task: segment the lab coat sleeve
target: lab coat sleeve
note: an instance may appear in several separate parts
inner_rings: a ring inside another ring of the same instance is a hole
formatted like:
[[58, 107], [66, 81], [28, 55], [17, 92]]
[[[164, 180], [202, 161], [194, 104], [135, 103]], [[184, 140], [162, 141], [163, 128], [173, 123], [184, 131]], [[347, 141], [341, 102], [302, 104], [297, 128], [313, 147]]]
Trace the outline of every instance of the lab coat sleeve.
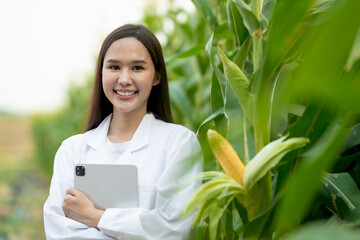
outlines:
[[155, 208], [150, 210], [140, 208], [118, 209], [106, 209], [104, 214], [99, 222], [98, 226], [104, 233], [117, 239], [140, 239], [155, 240], [170, 239], [175, 240], [180, 239], [184, 239], [188, 240], [194, 218], [194, 214], [188, 216], [181, 220], [181, 212], [187, 201], [195, 190], [201, 183], [201, 181], [191, 181], [197, 174], [203, 170], [203, 162], [200, 145], [194, 133], [178, 136], [179, 140], [174, 142], [167, 150], [167, 158], [164, 170], [157, 183], [157, 194]]
[[113, 239], [103, 233], [95, 228], [91, 228], [81, 223], [66, 217], [62, 209], [63, 200], [67, 189], [73, 186], [73, 179], [74, 165], [73, 161], [74, 157], [72, 149], [71, 151], [72, 146], [67, 139], [58, 150], [55, 157], [53, 175], [51, 183], [49, 196], [44, 205], [44, 226], [47, 240], [64, 239], [69, 239], [73, 240], [78, 239]]

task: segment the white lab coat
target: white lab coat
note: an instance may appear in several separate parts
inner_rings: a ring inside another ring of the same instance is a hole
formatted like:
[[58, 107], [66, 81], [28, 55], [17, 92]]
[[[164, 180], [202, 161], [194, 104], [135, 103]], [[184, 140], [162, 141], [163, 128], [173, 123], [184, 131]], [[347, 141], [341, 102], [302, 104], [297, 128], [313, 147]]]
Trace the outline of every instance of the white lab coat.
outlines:
[[70, 137], [63, 142], [55, 156], [54, 169], [49, 196], [44, 206], [44, 223], [47, 239], [152, 239], [157, 240], [164, 239], [169, 240], [188, 239], [190, 232], [194, 215], [189, 216], [181, 221], [179, 213], [183, 208], [186, 202], [194, 191], [200, 184], [200, 182], [188, 181], [202, 171], [202, 157], [199, 143], [195, 134], [184, 127], [178, 125], [166, 123], [157, 119], [151, 114], [146, 114], [134, 135], [127, 149], [117, 162], [121, 164], [132, 164], [138, 167], [139, 203], [139, 208], [117, 209], [106, 209], [98, 225], [99, 230], [87, 226], [71, 219], [65, 217], [62, 207], [66, 189], [74, 186], [74, 165], [80, 163], [106, 163], [106, 139], [111, 118], [111, 114], [96, 128], [85, 133]]

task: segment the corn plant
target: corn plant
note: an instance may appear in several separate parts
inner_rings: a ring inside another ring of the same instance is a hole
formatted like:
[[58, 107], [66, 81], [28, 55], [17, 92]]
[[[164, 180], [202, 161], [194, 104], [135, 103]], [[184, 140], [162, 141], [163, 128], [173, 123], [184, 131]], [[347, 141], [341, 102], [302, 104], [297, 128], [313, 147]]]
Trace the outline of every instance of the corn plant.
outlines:
[[[316, 239], [320, 232], [327, 239], [357, 239], [359, 232], [351, 228], [360, 224], [359, 157], [360, 141], [357, 133], [359, 129], [360, 75], [360, 2], [351, 0], [305, 0], [301, 1], [277, 0], [192, 0], [213, 30], [205, 48], [213, 74], [211, 81], [211, 106], [212, 112], [200, 126], [198, 130], [199, 135], [206, 133], [213, 152], [224, 171], [210, 171], [202, 173], [204, 183], [189, 200], [184, 210], [184, 216], [196, 210], [197, 214], [194, 224], [198, 226], [197, 239]], [[320, 219], [325, 219], [315, 227], [302, 225]]]

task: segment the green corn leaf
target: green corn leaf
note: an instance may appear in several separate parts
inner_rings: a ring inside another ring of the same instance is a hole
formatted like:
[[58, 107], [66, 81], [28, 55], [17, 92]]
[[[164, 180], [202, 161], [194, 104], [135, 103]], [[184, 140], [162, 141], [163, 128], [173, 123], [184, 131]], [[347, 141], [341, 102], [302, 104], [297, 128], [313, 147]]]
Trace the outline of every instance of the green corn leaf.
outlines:
[[270, 141], [270, 131], [269, 126], [270, 114], [269, 110], [270, 106], [271, 91], [275, 73], [288, 55], [290, 51], [298, 41], [299, 35], [302, 35], [301, 27], [303, 27], [304, 18], [313, 4], [314, 0], [304, 0], [300, 1], [277, 1], [276, 5], [275, 5], [269, 30], [267, 42], [263, 52], [264, 59], [257, 59], [261, 66], [251, 83], [251, 90], [255, 97], [254, 102], [254, 122], [256, 145], [257, 152]]
[[237, 193], [229, 195], [225, 196], [227, 197], [219, 198], [216, 197], [204, 199], [199, 205], [199, 208], [196, 216], [193, 223], [194, 225], [201, 222], [206, 220], [206, 218], [207, 218], [213, 214], [213, 211], [214, 207], [218, 208], [222, 208], [224, 211], [227, 206], [222, 203], [225, 201], [230, 201], [235, 197]]
[[345, 143], [345, 148], [350, 148], [360, 144], [360, 123], [357, 124], [351, 128], [349, 134]]
[[[249, 55], [252, 44], [251, 38], [249, 35], [245, 40], [240, 48], [236, 54], [236, 55], [234, 58], [234, 63], [241, 69], [245, 69], [245, 66], [248, 55]], [[253, 71], [248, 71], [247, 76], [250, 76], [252, 72]]]
[[226, 210], [228, 206], [231, 202], [233, 198], [233, 196], [225, 201], [221, 202], [216, 202], [219, 203], [213, 206], [209, 225], [209, 230], [210, 240], [216, 240], [217, 238], [217, 230], [219, 226], [219, 222], [221, 218]]
[[[293, 80], [294, 84], [295, 95], [310, 94], [318, 101], [325, 99], [329, 100], [329, 105], [342, 109], [350, 110], [356, 112], [360, 112], [360, 105], [357, 103], [360, 101], [359, 86], [360, 88], [359, 73], [352, 73], [345, 70], [354, 64], [353, 60], [356, 60], [356, 52], [359, 52], [359, 43], [355, 42], [359, 40], [360, 19], [358, 14], [360, 10], [360, 1], [343, 0], [334, 2], [327, 11], [321, 14], [314, 20], [314, 24], [310, 25], [304, 32], [297, 50], [301, 53], [304, 61], [295, 71]], [[349, 61], [352, 62], [349, 67]]]
[[212, 9], [207, 3], [206, 0], [192, 0], [192, 1], [199, 11], [203, 13], [205, 17], [207, 22], [208, 22], [213, 29], [215, 29], [218, 25], [218, 23], [215, 15]]
[[[332, 171], [335, 172], [344, 172], [348, 169], [351, 164], [355, 164], [358, 159], [359, 161], [360, 157], [360, 151], [357, 151], [356, 153], [348, 155], [343, 156], [338, 158], [335, 163]], [[354, 171], [356, 171], [356, 167], [355, 170], [353, 167]]]
[[[277, 1], [277, 2], [273, 10], [272, 22], [269, 29], [269, 36], [268, 43], [266, 49], [265, 55], [268, 55], [265, 59], [264, 68], [264, 75], [271, 79], [277, 68], [286, 56], [297, 40], [300, 28], [305, 17], [307, 13], [312, 6], [315, 0], [303, 0], [295, 2], [295, 5], [293, 1]], [[286, 24], [283, 22], [286, 21]]]
[[227, 0], [227, 7], [228, 23], [229, 28], [233, 33], [235, 36], [235, 45], [238, 46], [242, 46], [243, 43], [249, 34], [248, 31], [245, 26], [244, 26], [242, 17], [237, 8], [235, 4], [232, 0]]
[[309, 224], [301, 228], [287, 236], [280, 239], [285, 240], [323, 240], [358, 240], [360, 235], [360, 229], [354, 229], [343, 227], [345, 226], [333, 225], [329, 226], [324, 223], [317, 223], [315, 224]]
[[[199, 187], [193, 194], [188, 201], [185, 206], [183, 212], [183, 216], [186, 216], [194, 211], [198, 205], [215, 198], [216, 200], [219, 196], [222, 198], [228, 196], [228, 192], [232, 194], [245, 194], [245, 189], [238, 183], [233, 179], [224, 173], [211, 171], [213, 172], [207, 172], [199, 175], [199, 177], [208, 178], [213, 178]], [[198, 215], [202, 215], [202, 211], [198, 211]], [[222, 192], [225, 191], [225, 193]]]
[[271, 216], [271, 214], [276, 207], [281, 197], [281, 194], [277, 194], [271, 203], [262, 210], [261, 210], [257, 216], [248, 223], [244, 232], [244, 237], [248, 239], [261, 239], [260, 236], [261, 232], [264, 232], [258, 230], [266, 227], [266, 222], [270, 220], [269, 219]]
[[234, 35], [229, 28], [228, 24], [227, 23], [223, 23], [219, 25], [218, 25], [214, 32], [214, 36], [215, 40], [217, 38], [227, 39], [232, 41], [234, 39]]
[[325, 204], [332, 212], [336, 214], [341, 218], [350, 221], [360, 220], [360, 191], [354, 181], [348, 173], [332, 174], [328, 173], [324, 175], [323, 180], [321, 194], [321, 198]]
[[257, 18], [253, 13], [250, 7], [245, 3], [241, 0], [233, 0], [233, 1], [236, 5], [243, 19], [245, 25], [251, 36], [253, 36], [257, 33], [255, 32], [261, 31], [261, 26], [260, 22]]
[[215, 48], [213, 47], [214, 41], [214, 33], [213, 33], [208, 41], [206, 45], [205, 50], [209, 58], [210, 62], [210, 64], [219, 82], [219, 86], [221, 87], [221, 91], [223, 94], [224, 96], [224, 91], [223, 89], [226, 82], [226, 79], [224, 75], [220, 70], [217, 65], [215, 58]]
[[327, 130], [321, 137], [313, 148], [304, 154], [304, 156], [295, 173], [287, 180], [286, 184], [282, 189], [284, 197], [278, 208], [275, 220], [277, 230], [280, 236], [294, 229], [300, 222], [306, 213], [314, 197], [314, 195], [320, 188], [322, 176], [326, 169], [330, 167], [334, 161], [336, 156], [341, 149], [342, 145], [347, 133], [344, 128], [350, 121], [348, 114], [339, 114], [339, 116], [334, 119], [332, 125], [328, 126]]
[[234, 93], [233, 92], [228, 81], [227, 83], [225, 93], [225, 113], [228, 120], [228, 132], [225, 138], [230, 142], [234, 149], [242, 160], [245, 165], [255, 154], [255, 147], [251, 132], [250, 125], [243, 112]]
[[264, 0], [262, 5], [262, 9], [261, 11], [263, 12], [261, 12], [264, 17], [270, 22], [271, 18], [273, 14], [273, 10], [277, 0]]
[[291, 174], [293, 168], [298, 164], [301, 154], [312, 147], [322, 135], [326, 130], [336, 116], [335, 112], [329, 112], [326, 108], [326, 101], [320, 104], [314, 102], [310, 102], [306, 107], [305, 111], [302, 116], [289, 130], [289, 137], [305, 137], [309, 139], [310, 143], [305, 147], [291, 152], [284, 157], [281, 163], [283, 164], [279, 169], [277, 178], [276, 187], [276, 192], [278, 192], [287, 181], [287, 176]]
[[169, 84], [169, 88], [171, 99], [171, 104], [172, 106], [175, 111], [174, 113], [178, 112], [179, 115], [185, 117], [184, 121], [186, 125], [193, 129], [195, 127], [190, 125], [192, 124], [190, 123], [194, 123], [193, 114], [191, 114], [193, 109], [184, 89], [180, 84], [182, 84], [178, 81], [170, 81]]
[[177, 59], [186, 58], [193, 56], [195, 56], [203, 53], [204, 51], [205, 53], [205, 45], [203, 44], [198, 44], [188, 50], [172, 56], [168, 58], [165, 59], [165, 63], [168, 64], [172, 62]]
[[295, 63], [290, 63], [283, 66], [276, 76], [273, 85], [270, 102], [270, 124], [269, 122], [271, 133], [271, 140], [277, 138], [278, 136], [283, 134], [287, 126], [288, 115], [290, 106], [289, 107], [290, 98], [290, 94], [288, 90], [290, 81], [289, 73], [298, 65]]
[[351, 51], [345, 67], [349, 71], [353, 67], [354, 63], [360, 59], [360, 29], [359, 29]]
[[[211, 85], [211, 94], [210, 98], [212, 111], [215, 113], [219, 111], [220, 108], [223, 114], [224, 112], [224, 108], [225, 102], [224, 93], [222, 92], [222, 88], [220, 84], [220, 82], [214, 73], [212, 74]], [[225, 114], [224, 114], [219, 117], [214, 118], [215, 125], [219, 133], [223, 136], [227, 136], [228, 124], [228, 120]]]
[[219, 48], [218, 49], [219, 54], [224, 66], [224, 70], [228, 81], [229, 81], [231, 87], [239, 103], [245, 114], [248, 119], [251, 119], [249, 104], [250, 97], [249, 96], [249, 80], [247, 77], [236, 64], [229, 60], [223, 51]]
[[246, 165], [246, 169], [244, 175], [244, 187], [249, 190], [267, 173], [274, 167], [278, 164], [282, 157], [287, 153], [295, 149], [305, 146], [308, 141], [308, 138], [292, 138], [285, 140], [286, 136], [284, 136], [268, 144], [260, 150], [250, 162]]
[[209, 126], [211, 122], [219, 118], [222, 118], [224, 116], [224, 112], [223, 108], [221, 108], [214, 112], [203, 121], [199, 127], [196, 134], [205, 133], [207, 132], [208, 128], [207, 126]]

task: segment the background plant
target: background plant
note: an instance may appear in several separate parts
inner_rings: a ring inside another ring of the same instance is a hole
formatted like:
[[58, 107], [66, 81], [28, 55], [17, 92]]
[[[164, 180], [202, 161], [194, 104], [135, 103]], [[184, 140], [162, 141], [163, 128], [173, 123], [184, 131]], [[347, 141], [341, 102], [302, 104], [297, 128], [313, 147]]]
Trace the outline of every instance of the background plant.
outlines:
[[[225, 181], [225, 176], [206, 174], [206, 187], [201, 188], [188, 207], [201, 204], [197, 222], [205, 230], [208, 224], [208, 231], [198, 232], [198, 238], [229, 239], [267, 239], [284, 237], [304, 223], [316, 219], [327, 219], [327, 223], [345, 223], [349, 226], [358, 226], [360, 217], [359, 212], [358, 166], [359, 138], [355, 132], [358, 127], [359, 75], [359, 32], [360, 20], [356, 17], [360, 7], [359, 3], [352, 1], [262, 1], [258, 0], [248, 1], [237, 0], [221, 1], [193, 0], [194, 3], [203, 14], [213, 32], [205, 47], [213, 72], [211, 95], [213, 112], [199, 128], [199, 133], [205, 132], [210, 127], [215, 127], [234, 147], [241, 159], [247, 164], [250, 159], [257, 159], [262, 150], [282, 135], [288, 135], [289, 139], [305, 137], [311, 141], [305, 147], [292, 151], [284, 156], [278, 165], [260, 179], [254, 191], [247, 192], [247, 198], [254, 204], [246, 205], [239, 191], [233, 190], [234, 182], [219, 186], [219, 181]], [[266, 168], [266, 155], [258, 162], [261, 168]], [[327, 170], [341, 174], [323, 174]], [[251, 206], [256, 206], [257, 211], [249, 215], [252, 210]], [[328, 234], [328, 240], [337, 236]], [[287, 238], [297, 238], [296, 234]], [[311, 232], [315, 228], [307, 228]]]

